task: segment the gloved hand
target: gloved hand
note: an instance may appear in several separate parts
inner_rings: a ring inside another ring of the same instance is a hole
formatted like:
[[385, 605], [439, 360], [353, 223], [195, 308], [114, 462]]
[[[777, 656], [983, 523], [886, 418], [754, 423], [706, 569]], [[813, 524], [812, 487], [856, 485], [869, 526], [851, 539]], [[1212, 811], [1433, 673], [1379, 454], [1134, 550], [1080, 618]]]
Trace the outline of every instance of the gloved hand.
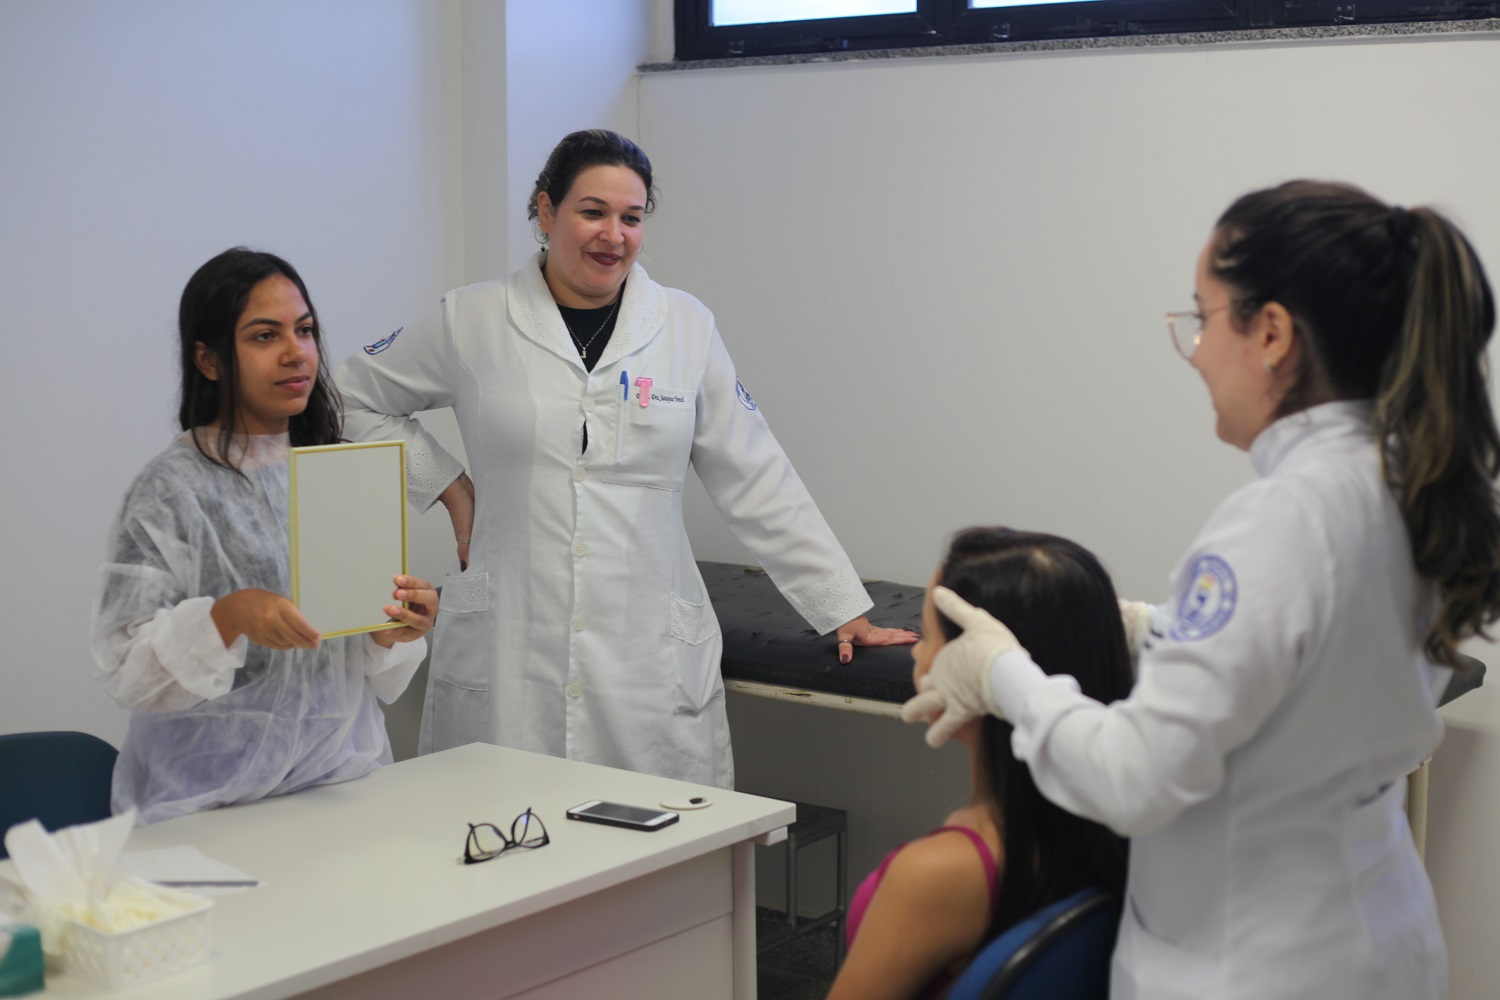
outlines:
[[988, 714], [998, 714], [992, 696], [991, 665], [999, 655], [1022, 648], [1011, 631], [987, 612], [971, 605], [947, 588], [935, 587], [931, 595], [938, 610], [963, 629], [963, 633], [940, 649], [929, 673], [919, 681], [919, 694], [903, 706], [902, 719], [907, 722], [930, 721], [925, 740], [933, 747], [940, 747], [968, 722]]
[[1152, 606], [1145, 602], [1118, 599], [1118, 604], [1127, 642], [1127, 647], [1133, 664], [1137, 660], [1149, 633], [1152, 610]]

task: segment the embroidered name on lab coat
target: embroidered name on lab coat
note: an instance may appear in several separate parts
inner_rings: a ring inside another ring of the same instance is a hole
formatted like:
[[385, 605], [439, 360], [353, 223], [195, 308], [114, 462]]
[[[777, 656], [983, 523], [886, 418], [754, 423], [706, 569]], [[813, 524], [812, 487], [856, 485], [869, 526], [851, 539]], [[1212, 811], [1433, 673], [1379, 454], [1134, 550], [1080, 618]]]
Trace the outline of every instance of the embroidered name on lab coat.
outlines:
[[368, 355], [375, 355], [381, 353], [392, 345], [405, 326], [398, 328], [388, 336], [377, 341], [369, 345], [364, 346], [363, 349]]
[[[654, 390], [650, 391], [649, 400], [651, 404], [680, 405], [688, 403], [687, 397], [681, 393], [670, 390]], [[638, 402], [640, 398], [640, 390], [636, 389], [633, 399]]]
[[1171, 637], [1179, 641], [1188, 641], [1204, 639], [1220, 631], [1230, 620], [1237, 604], [1238, 590], [1235, 575], [1226, 561], [1216, 555], [1204, 555], [1199, 558], [1193, 568], [1192, 581], [1178, 608], [1177, 620], [1171, 631]]

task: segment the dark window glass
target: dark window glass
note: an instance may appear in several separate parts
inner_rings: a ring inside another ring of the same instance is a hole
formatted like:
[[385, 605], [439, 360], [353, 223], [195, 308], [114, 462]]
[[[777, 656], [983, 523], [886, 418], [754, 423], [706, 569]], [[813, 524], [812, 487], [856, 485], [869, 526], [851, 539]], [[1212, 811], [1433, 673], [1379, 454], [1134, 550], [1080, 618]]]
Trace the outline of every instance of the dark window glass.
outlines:
[[1500, 17], [1500, 1], [1432, 0], [1055, 0], [1021, 3], [1010, 0], [676, 0], [676, 59], [687, 60], [1047, 39], [1399, 22], [1445, 21]]

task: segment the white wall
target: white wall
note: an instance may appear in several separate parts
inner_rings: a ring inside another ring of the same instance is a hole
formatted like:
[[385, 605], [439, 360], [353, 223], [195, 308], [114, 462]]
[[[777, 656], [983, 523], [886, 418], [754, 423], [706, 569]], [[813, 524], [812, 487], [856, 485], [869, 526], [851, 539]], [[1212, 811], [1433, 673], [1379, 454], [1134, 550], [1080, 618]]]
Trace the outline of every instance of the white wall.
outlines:
[[[863, 575], [908, 583], [927, 580], [946, 535], [967, 524], [1000, 522], [1068, 534], [1098, 551], [1126, 596], [1162, 599], [1172, 563], [1218, 500], [1252, 474], [1245, 456], [1216, 442], [1208, 397], [1195, 373], [1173, 353], [1161, 320], [1165, 310], [1190, 308], [1194, 260], [1217, 214], [1242, 191], [1299, 175], [1353, 180], [1392, 200], [1449, 207], [1500, 279], [1500, 208], [1492, 180], [1500, 149], [1494, 109], [1500, 93], [1500, 40], [1481, 36], [873, 61], [650, 74], [641, 81], [641, 135], [658, 171], [662, 203], [651, 224], [646, 263], [656, 279], [690, 290], [714, 309], [736, 365]], [[1455, 1000], [1493, 997], [1500, 957], [1491, 944], [1500, 915], [1493, 832], [1500, 821], [1500, 699], [1486, 690], [1450, 710], [1450, 740], [1434, 762], [1431, 865], [1451, 946]], [[755, 764], [831, 725], [824, 711], [736, 707], [735, 747], [751, 790], [850, 806], [854, 878], [900, 839], [931, 825], [954, 792], [952, 774], [934, 761], [931, 782], [889, 784], [883, 809], [854, 784], [910, 767], [921, 740], [902, 726], [846, 732], [776, 773]], [[745, 558], [700, 493], [692, 498], [690, 529], [700, 558]]]

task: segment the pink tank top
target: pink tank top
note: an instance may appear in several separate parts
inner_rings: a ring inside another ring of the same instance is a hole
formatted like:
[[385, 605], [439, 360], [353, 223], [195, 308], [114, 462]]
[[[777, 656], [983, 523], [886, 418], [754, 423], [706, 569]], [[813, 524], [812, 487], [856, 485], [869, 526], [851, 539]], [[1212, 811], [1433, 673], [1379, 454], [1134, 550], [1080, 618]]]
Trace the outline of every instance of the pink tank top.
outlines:
[[[851, 900], [846, 920], [846, 944], [852, 946], [866, 912], [889, 865], [906, 844], [902, 844], [886, 856], [878, 868], [870, 873], [857, 888]], [[982, 861], [990, 891], [990, 910], [992, 915], [998, 898], [999, 884], [995, 859], [984, 839], [974, 830], [963, 826], [944, 826], [931, 831], [926, 837], [948, 831], [957, 831], [966, 835], [975, 847]], [[951, 977], [945, 973], [924, 990], [923, 997], [936, 996], [951, 983]]]

